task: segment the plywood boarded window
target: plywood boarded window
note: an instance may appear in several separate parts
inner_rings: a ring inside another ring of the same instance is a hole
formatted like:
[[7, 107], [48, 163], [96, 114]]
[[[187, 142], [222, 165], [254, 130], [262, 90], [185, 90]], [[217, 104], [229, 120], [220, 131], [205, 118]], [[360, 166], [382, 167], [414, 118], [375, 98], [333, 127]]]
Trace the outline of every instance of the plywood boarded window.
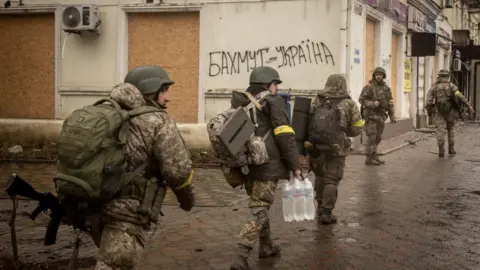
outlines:
[[0, 15], [0, 98], [0, 118], [54, 119], [55, 115], [55, 23], [54, 14]]
[[397, 66], [398, 60], [397, 62], [398, 54], [398, 43], [399, 39], [397, 34], [393, 32], [392, 31], [392, 35], [391, 56], [391, 73], [392, 71], [391, 77], [391, 81], [390, 86], [393, 98], [395, 104], [396, 99], [397, 87]]
[[170, 77], [176, 83], [169, 89], [170, 102], [168, 108], [169, 113], [173, 115], [177, 122], [194, 123], [198, 122], [198, 84], [199, 74], [198, 70], [199, 64], [199, 12], [189, 12], [177, 13], [163, 12], [161, 13], [132, 13], [128, 15], [128, 65], [129, 69], [141, 65], [158, 65], [166, 69]]
[[375, 66], [375, 32], [375, 24], [376, 24], [373, 20], [367, 19], [366, 22], [366, 39], [365, 37], [366, 43], [366, 52], [365, 59], [366, 57], [365, 66], [365, 83], [367, 83], [371, 80], [372, 76]]

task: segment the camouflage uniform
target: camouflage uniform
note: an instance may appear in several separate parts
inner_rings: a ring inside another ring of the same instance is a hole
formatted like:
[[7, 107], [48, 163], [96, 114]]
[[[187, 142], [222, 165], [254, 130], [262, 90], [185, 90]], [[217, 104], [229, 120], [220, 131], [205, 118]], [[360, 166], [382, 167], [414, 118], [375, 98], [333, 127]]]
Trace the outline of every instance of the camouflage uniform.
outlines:
[[[192, 179], [193, 173], [191, 156], [177, 128], [174, 120], [165, 112], [155, 112], [141, 115], [134, 118], [130, 121], [128, 128], [128, 139], [126, 147], [127, 170], [132, 170], [140, 165], [146, 160], [150, 161], [148, 169], [150, 176], [162, 180], [154, 188], [154, 194], [161, 195], [155, 198], [154, 206], [158, 212], [165, 195], [165, 187], [161, 183], [165, 182], [175, 194], [183, 210], [188, 211], [192, 208], [194, 204]], [[139, 260], [140, 252], [144, 248], [148, 231], [152, 223], [157, 222], [158, 215], [152, 216], [150, 212], [143, 211], [141, 199], [142, 195], [136, 194], [135, 190], [141, 190], [137, 184], [142, 182], [132, 181], [132, 184], [126, 186], [119, 197], [107, 203], [102, 207], [100, 217], [100, 229], [101, 239], [93, 239], [100, 247], [95, 270], [114, 269], [135, 269]], [[141, 92], [134, 85], [127, 83], [121, 83], [113, 88], [110, 98], [116, 101], [125, 109], [132, 109], [147, 105], [147, 101]], [[155, 103], [149, 102], [151, 106], [161, 107]]]
[[355, 137], [359, 135], [363, 128], [363, 121], [360, 114], [360, 111], [356, 103], [352, 100], [347, 91], [346, 80], [343, 75], [335, 74], [329, 76], [324, 89], [317, 95], [312, 104], [310, 113], [313, 114], [320, 101], [325, 98], [336, 99], [342, 99], [336, 104], [341, 114], [340, 125], [344, 131], [338, 138], [336, 143], [338, 146], [332, 151], [323, 151], [314, 147], [311, 143], [307, 142], [305, 146], [310, 158], [310, 166], [315, 174], [315, 183], [316, 199], [318, 203], [318, 209], [317, 213], [320, 221], [325, 224], [329, 224], [335, 222], [336, 218], [332, 213], [337, 200], [338, 189], [338, 185], [344, 175], [345, 159], [348, 154], [351, 143], [349, 137]]
[[367, 158], [365, 163], [368, 165], [378, 165], [386, 163], [379, 159], [377, 151], [379, 145], [381, 141], [385, 126], [385, 122], [389, 116], [392, 123], [396, 122], [394, 114], [394, 106], [392, 94], [390, 88], [386, 85], [384, 81], [376, 81], [375, 74], [379, 73], [383, 74], [384, 79], [386, 75], [384, 68], [378, 67], [373, 71], [372, 80], [364, 87], [360, 96], [359, 101], [362, 107], [362, 116], [366, 121], [364, 128], [368, 138], [367, 147]]
[[[257, 110], [257, 116], [258, 126], [255, 131], [255, 135], [263, 137], [267, 132], [271, 132], [265, 141], [269, 159], [264, 165], [249, 165], [249, 173], [246, 177], [246, 189], [249, 196], [249, 212], [248, 219], [241, 231], [237, 250], [230, 269], [234, 270], [241, 269], [248, 269], [247, 259], [257, 239], [260, 241], [259, 258], [265, 258], [279, 254], [281, 250], [279, 246], [274, 244], [271, 239], [270, 222], [268, 214], [270, 207], [274, 201], [278, 179], [289, 179], [289, 172], [300, 168], [300, 161], [293, 130], [289, 124], [285, 102], [281, 96], [274, 94], [267, 94], [262, 100], [262, 111]], [[282, 83], [277, 71], [269, 67], [260, 67], [253, 70], [250, 77], [250, 87], [246, 90], [258, 99], [268, 89], [264, 87], [272, 82]], [[233, 95], [232, 100], [232, 107], [244, 106], [251, 102], [240, 95]]]
[[[432, 85], [427, 95], [426, 106], [426, 110], [430, 116], [434, 114], [434, 118], [433, 119], [437, 129], [436, 133], [437, 139], [437, 143], [439, 150], [438, 157], [444, 157], [445, 149], [444, 147], [445, 143], [445, 133], [447, 133], [448, 141], [449, 154], [453, 155], [457, 154], [454, 147], [455, 141], [455, 134], [454, 127], [458, 118], [458, 112], [453, 109], [453, 103], [458, 104], [459, 101], [467, 105], [470, 112], [473, 112], [473, 108], [467, 100], [458, 89], [456, 85], [450, 82], [448, 70], [440, 70], [436, 83]], [[449, 112], [441, 112], [437, 110], [436, 105], [439, 92], [444, 92], [440, 94], [445, 94], [446, 101], [450, 104], [450, 108]]]

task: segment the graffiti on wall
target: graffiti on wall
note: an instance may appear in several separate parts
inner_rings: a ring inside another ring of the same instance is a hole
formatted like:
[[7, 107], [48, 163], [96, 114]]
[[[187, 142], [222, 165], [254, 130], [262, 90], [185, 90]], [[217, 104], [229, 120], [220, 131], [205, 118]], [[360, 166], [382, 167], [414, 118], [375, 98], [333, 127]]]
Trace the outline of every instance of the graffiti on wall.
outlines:
[[354, 63], [356, 64], [360, 64], [360, 50], [356, 48], [354, 50]]
[[255, 68], [267, 64], [274, 64], [278, 68], [291, 67], [295, 67], [303, 65], [335, 65], [334, 57], [328, 46], [323, 42], [316, 42], [308, 39], [302, 41], [298, 44], [287, 46], [266, 47], [253, 50], [231, 51], [215, 51], [209, 53], [209, 76], [214, 77], [224, 75], [232, 75], [244, 72], [248, 73]]
[[390, 58], [386, 58], [381, 60], [382, 62], [382, 67], [388, 67], [390, 64], [391, 60]]

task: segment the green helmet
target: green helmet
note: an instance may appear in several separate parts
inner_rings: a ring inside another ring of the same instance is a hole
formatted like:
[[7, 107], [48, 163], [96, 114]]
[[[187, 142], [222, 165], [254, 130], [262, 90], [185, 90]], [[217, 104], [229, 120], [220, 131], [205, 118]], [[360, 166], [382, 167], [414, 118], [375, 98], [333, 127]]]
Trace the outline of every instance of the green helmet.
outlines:
[[174, 81], [170, 80], [167, 72], [162, 68], [158, 66], [148, 65], [143, 66], [139, 66], [134, 68], [128, 72], [124, 80], [125, 83], [129, 83], [133, 85], [138, 88], [143, 95], [147, 95], [155, 93], [164, 85], [170, 85], [174, 84]]
[[373, 72], [372, 77], [376, 77], [375, 76], [376, 73], [380, 73], [384, 75], [383, 76], [384, 80], [386, 77], [386, 72], [384, 68], [382, 67], [376, 67], [374, 71]]
[[275, 81], [279, 84], [282, 83], [279, 74], [274, 68], [265, 66], [255, 68], [252, 72], [251, 71], [249, 83], [252, 84], [269, 84]]
[[450, 74], [449, 70], [443, 69], [441, 69], [438, 74], [438, 77], [446, 77], [450, 76]]

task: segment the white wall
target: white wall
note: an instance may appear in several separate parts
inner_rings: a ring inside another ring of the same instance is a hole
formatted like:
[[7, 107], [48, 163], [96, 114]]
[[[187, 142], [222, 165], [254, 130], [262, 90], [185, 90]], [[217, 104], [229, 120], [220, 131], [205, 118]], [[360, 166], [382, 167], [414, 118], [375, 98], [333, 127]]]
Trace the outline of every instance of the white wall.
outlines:
[[[358, 102], [361, 91], [365, 84], [365, 64], [366, 58], [365, 51], [366, 20], [368, 16], [377, 21], [376, 29], [375, 54], [375, 67], [380, 66], [385, 68], [387, 75], [386, 82], [390, 86], [392, 75], [391, 51], [392, 39], [392, 32], [395, 31], [399, 34], [397, 49], [397, 65], [396, 69], [397, 73], [396, 98], [396, 116], [399, 118], [409, 118], [408, 107], [405, 106], [405, 99], [409, 97], [403, 93], [403, 88], [405, 49], [405, 28], [397, 24], [392, 20], [383, 14], [368, 6], [363, 4], [359, 1], [355, 2], [363, 7], [361, 15], [356, 14], [351, 7], [350, 12], [350, 26], [349, 36], [350, 44], [348, 53], [350, 54], [349, 61], [346, 68], [349, 72], [349, 87], [351, 91], [352, 98]], [[355, 1], [352, 1], [352, 6]]]
[[[364, 5], [357, 1], [352, 1], [352, 5], [350, 9], [350, 12], [349, 36], [350, 41], [348, 54], [350, 54], [349, 61], [347, 64], [347, 72], [349, 75], [349, 89], [351, 93], [351, 97], [358, 103], [358, 99], [361, 93], [361, 91], [364, 85], [365, 71], [365, 33], [366, 21], [365, 23], [366, 16], [365, 18], [366, 9]], [[354, 2], [361, 7], [362, 14], [360, 15], [354, 12]]]
[[[123, 51], [127, 41], [125, 8], [169, 9], [181, 12], [183, 8], [198, 7], [200, 11], [200, 49], [199, 106], [200, 112], [205, 111], [206, 117], [199, 115], [199, 122], [229, 105], [227, 97], [232, 89], [245, 89], [248, 85], [249, 71], [263, 59], [262, 64], [277, 67], [284, 82], [281, 87], [285, 89], [291, 88], [294, 94], [309, 95], [322, 88], [328, 75], [345, 69], [345, 46], [341, 46], [342, 10], [342, 0], [241, 1], [225, 0], [165, 0], [163, 5], [156, 4], [146, 5], [143, 0], [25, 0], [23, 8], [28, 9], [47, 5], [52, 6], [79, 4], [95, 4], [99, 6], [101, 23], [99, 36], [80, 37], [75, 35], [67, 36], [61, 29], [61, 8], [57, 8], [56, 19], [58, 67], [57, 74], [58, 85], [56, 91], [58, 97], [57, 116], [63, 118], [75, 109], [88, 104], [107, 94], [111, 87], [120, 80], [126, 72], [127, 64]], [[249, 52], [249, 63], [237, 61]], [[216, 74], [216, 65], [222, 66], [220, 74]], [[14, 2], [10, 10], [18, 8]], [[217, 98], [223, 94], [224, 98]]]
[[279, 72], [283, 83], [279, 86], [283, 89], [292, 89], [292, 94], [323, 88], [328, 76], [333, 73], [338, 73], [342, 70], [341, 51], [346, 49], [341, 47], [341, 25], [342, 21], [341, 10], [342, 1], [311, 1], [274, 1], [264, 2], [211, 4], [202, 9], [202, 30], [206, 37], [202, 39], [202, 68], [204, 72], [200, 74], [201, 80], [205, 82], [207, 100], [205, 110], [207, 119], [229, 106], [229, 95], [232, 90], [245, 90], [248, 86], [250, 71], [255, 67], [263, 65], [276, 68]]

